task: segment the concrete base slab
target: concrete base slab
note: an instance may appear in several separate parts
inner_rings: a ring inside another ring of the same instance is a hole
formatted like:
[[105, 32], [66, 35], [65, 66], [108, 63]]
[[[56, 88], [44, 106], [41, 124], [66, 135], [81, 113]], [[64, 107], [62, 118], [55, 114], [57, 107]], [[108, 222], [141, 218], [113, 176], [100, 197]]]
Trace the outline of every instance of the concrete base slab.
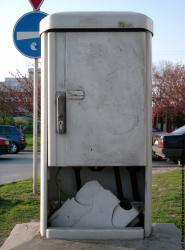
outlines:
[[181, 250], [181, 235], [179, 231], [174, 224], [153, 224], [152, 233], [150, 237], [143, 240], [122, 240], [108, 241], [110, 240], [103, 241], [71, 240], [50, 240], [40, 237], [39, 230], [39, 223], [35, 223], [31, 222], [33, 223], [28, 223], [16, 225], [12, 231], [10, 235], [1, 248], [1, 250], [8, 250], [12, 249], [19, 250], [65, 250], [124, 250], [157, 250], [161, 249], [166, 250]]

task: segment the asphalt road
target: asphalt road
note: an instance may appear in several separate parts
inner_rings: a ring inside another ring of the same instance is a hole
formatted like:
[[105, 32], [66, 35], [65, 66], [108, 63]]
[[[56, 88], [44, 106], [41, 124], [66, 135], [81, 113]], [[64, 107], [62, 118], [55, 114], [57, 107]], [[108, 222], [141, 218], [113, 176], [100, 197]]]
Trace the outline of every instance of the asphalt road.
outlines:
[[[0, 155], [0, 184], [8, 183], [11, 182], [32, 177], [32, 166], [33, 162], [32, 157], [32, 153], [28, 152], [21, 152], [17, 154], [4, 155]], [[40, 156], [38, 159], [39, 164], [40, 166]]]
[[[32, 157], [32, 153], [28, 152], [20, 152], [20, 153], [13, 155], [14, 154], [8, 155], [0, 155], [0, 184], [8, 183], [11, 182], [32, 177], [32, 166], [33, 162]], [[153, 172], [164, 171], [172, 170], [175, 168], [179, 168], [179, 166], [171, 162], [167, 161], [153, 161]], [[40, 156], [39, 158], [39, 166], [40, 164]]]

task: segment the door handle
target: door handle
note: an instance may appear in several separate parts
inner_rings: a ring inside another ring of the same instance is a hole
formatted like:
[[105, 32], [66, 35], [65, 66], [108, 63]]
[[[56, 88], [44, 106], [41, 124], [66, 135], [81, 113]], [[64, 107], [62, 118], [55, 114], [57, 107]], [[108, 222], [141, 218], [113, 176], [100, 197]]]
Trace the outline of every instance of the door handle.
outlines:
[[65, 134], [66, 132], [66, 91], [65, 93], [64, 91], [60, 93], [57, 97], [57, 133], [61, 134]]
[[85, 98], [85, 94], [84, 90], [67, 90], [67, 99], [74, 100], [83, 100]]

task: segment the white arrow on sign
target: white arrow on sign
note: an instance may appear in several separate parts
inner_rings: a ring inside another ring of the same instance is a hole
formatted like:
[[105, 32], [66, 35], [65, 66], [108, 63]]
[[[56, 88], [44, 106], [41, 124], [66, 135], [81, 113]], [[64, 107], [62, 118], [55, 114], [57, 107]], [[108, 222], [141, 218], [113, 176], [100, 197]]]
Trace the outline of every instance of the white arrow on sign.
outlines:
[[36, 51], [37, 49], [37, 44], [38, 43], [34, 42], [30, 45], [30, 47], [32, 51]]
[[17, 40], [23, 40], [35, 38], [39, 38], [40, 37], [39, 32], [17, 32]]

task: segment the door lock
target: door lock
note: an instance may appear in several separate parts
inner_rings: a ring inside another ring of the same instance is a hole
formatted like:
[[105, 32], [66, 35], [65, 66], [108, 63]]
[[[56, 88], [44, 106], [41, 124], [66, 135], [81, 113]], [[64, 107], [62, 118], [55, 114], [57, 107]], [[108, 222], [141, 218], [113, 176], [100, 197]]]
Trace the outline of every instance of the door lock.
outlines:
[[66, 132], [66, 91], [65, 93], [64, 91], [60, 93], [57, 97], [57, 133], [61, 134], [65, 134]]

